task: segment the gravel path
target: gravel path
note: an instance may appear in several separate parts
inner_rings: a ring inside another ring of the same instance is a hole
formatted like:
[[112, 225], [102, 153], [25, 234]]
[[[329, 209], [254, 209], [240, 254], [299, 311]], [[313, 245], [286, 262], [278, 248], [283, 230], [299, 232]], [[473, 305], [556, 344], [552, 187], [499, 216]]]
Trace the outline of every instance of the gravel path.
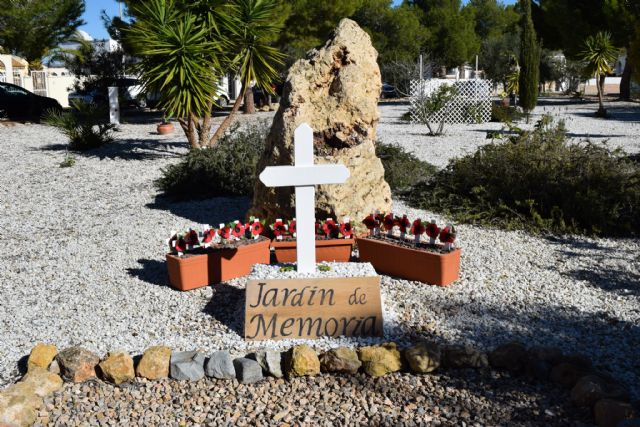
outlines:
[[[488, 131], [497, 131], [503, 128], [502, 123], [486, 123], [474, 125], [445, 125], [445, 135], [434, 137], [427, 136], [428, 130], [425, 125], [412, 125], [399, 119], [408, 109], [407, 105], [387, 104], [381, 107], [382, 115], [377, 131], [378, 139], [386, 143], [398, 144], [418, 157], [439, 167], [444, 167], [450, 159], [475, 152], [477, 148], [492, 141], [486, 137]], [[593, 119], [593, 114], [597, 109], [597, 103], [593, 102], [568, 103], [566, 99], [541, 99], [540, 105], [532, 112], [530, 123], [517, 123], [521, 128], [531, 128], [542, 114], [551, 114], [556, 118], [564, 120], [570, 137], [576, 141], [588, 139], [594, 142], [607, 142], [611, 148], [621, 148], [630, 153], [640, 153], [640, 140], [637, 136], [640, 132], [640, 104], [620, 101], [606, 103], [606, 108], [613, 118], [608, 120]]]
[[[240, 338], [244, 280], [184, 293], [167, 288], [163, 258], [168, 231], [192, 224], [216, 223], [244, 215], [249, 200], [217, 198], [197, 202], [171, 203], [156, 201], [153, 184], [162, 167], [177, 161], [177, 155], [186, 151], [184, 139], [178, 132], [166, 137], [155, 135], [155, 124], [123, 125], [117, 142], [88, 156], [77, 156], [77, 164], [69, 169], [57, 167], [64, 157], [64, 137], [54, 129], [38, 125], [0, 126], [0, 238], [5, 248], [0, 254], [0, 388], [19, 378], [17, 363], [36, 342], [50, 342], [62, 347], [78, 344], [101, 354], [116, 348], [138, 353], [150, 345], [165, 344], [178, 350], [231, 348], [238, 355], [259, 345], [246, 343]], [[640, 344], [640, 240], [571, 238], [546, 239], [522, 234], [462, 225], [458, 234], [462, 248], [462, 280], [447, 289], [382, 276], [385, 309], [393, 318], [388, 338], [402, 343], [416, 334], [444, 342], [467, 342], [485, 349], [512, 339], [561, 347], [591, 356], [597, 365], [629, 384], [636, 398], [640, 396], [640, 364], [636, 354]], [[427, 138], [419, 127], [397, 122], [407, 106], [383, 106], [379, 140], [403, 144], [421, 157], [442, 167], [450, 158], [468, 152], [487, 142], [481, 129], [500, 128], [494, 124], [473, 126], [464, 131], [453, 125], [445, 138]], [[569, 130], [618, 136], [610, 139], [630, 152], [639, 152], [637, 112], [624, 113], [633, 120], [596, 121], [582, 116], [592, 105], [566, 110]], [[428, 218], [433, 215], [395, 203], [395, 212]], [[317, 347], [324, 348], [353, 340], [321, 340]]]

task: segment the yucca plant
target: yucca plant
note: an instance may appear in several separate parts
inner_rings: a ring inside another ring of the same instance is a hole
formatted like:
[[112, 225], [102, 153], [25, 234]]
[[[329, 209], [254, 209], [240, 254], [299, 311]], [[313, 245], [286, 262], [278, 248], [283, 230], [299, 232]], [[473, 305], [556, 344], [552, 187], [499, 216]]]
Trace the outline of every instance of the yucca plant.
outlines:
[[73, 150], [82, 151], [96, 148], [113, 140], [113, 131], [117, 129], [116, 125], [108, 122], [105, 119], [107, 114], [106, 110], [95, 105], [78, 101], [72, 103], [73, 111], [60, 111], [50, 110], [44, 117], [44, 123], [56, 127], [69, 138], [69, 148]]
[[[267, 43], [280, 31], [275, 25], [278, 0], [197, 0], [189, 2], [170, 0], [144, 0], [131, 4], [130, 10], [136, 21], [126, 32], [127, 39], [141, 59], [135, 69], [141, 74], [143, 83], [148, 89], [157, 91], [160, 95], [160, 106], [165, 109], [167, 115], [177, 117], [192, 148], [200, 148], [214, 145], [223, 135], [235, 117], [243, 97], [253, 81], [269, 93], [272, 83], [278, 76], [274, 65], [282, 61], [282, 55]], [[218, 80], [227, 73], [237, 74], [242, 82], [242, 90], [232, 109], [214, 135], [210, 138], [211, 116]]]
[[613, 71], [611, 65], [616, 59], [619, 51], [613, 44], [611, 40], [611, 34], [607, 32], [599, 32], [594, 36], [589, 36], [585, 42], [585, 48], [582, 53], [582, 59], [587, 62], [588, 71], [595, 76], [599, 102], [599, 108], [595, 115], [599, 117], [606, 117], [607, 115], [603, 100], [603, 81], [605, 76]]

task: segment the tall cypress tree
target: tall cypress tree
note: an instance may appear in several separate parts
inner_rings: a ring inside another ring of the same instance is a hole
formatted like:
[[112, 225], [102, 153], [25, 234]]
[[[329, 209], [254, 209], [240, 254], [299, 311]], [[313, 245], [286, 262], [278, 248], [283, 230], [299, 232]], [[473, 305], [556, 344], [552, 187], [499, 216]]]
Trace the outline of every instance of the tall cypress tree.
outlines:
[[537, 102], [539, 79], [539, 70], [541, 54], [541, 48], [538, 43], [532, 19], [531, 4], [531, 0], [520, 0], [523, 12], [521, 24], [522, 29], [521, 38], [521, 49], [519, 85], [520, 97], [520, 104], [525, 111], [529, 112], [535, 108]]

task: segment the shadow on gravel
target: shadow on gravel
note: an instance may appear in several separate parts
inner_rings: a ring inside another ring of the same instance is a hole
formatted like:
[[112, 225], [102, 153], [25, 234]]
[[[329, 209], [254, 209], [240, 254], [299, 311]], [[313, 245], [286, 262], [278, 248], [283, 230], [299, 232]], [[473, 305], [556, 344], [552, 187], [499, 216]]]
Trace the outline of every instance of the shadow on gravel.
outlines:
[[[640, 122], [640, 106], [637, 108], [621, 108], [609, 107], [608, 109], [606, 105], [607, 111], [610, 116], [606, 119], [598, 119], [604, 122], [609, 121], [636, 122]], [[574, 112], [571, 114], [578, 116], [596, 119], [595, 114], [595, 108], [593, 112]]]
[[226, 283], [222, 283], [211, 286], [214, 292], [213, 295], [202, 311], [230, 329], [242, 337], [244, 336], [244, 323], [245, 297], [245, 289], [232, 286]]
[[140, 280], [154, 285], [163, 286], [169, 286], [165, 261], [146, 259], [137, 259], [141, 267], [137, 268], [127, 268], [127, 274]]
[[614, 268], [596, 270], [588, 269], [577, 269], [565, 274], [577, 280], [587, 281], [591, 285], [606, 291], [615, 293], [621, 296], [640, 296], [640, 275], [620, 268], [615, 269]]
[[[187, 147], [186, 142], [167, 142], [155, 139], [144, 140], [142, 139], [130, 139], [126, 140], [117, 140], [98, 148], [86, 151], [73, 151], [74, 154], [82, 155], [88, 157], [97, 157], [101, 159], [122, 160], [128, 161], [133, 160], [152, 160], [156, 159], [177, 157], [181, 155], [176, 150]], [[52, 144], [41, 147], [40, 150], [49, 151], [65, 151], [69, 148], [67, 144]]]
[[178, 217], [184, 218], [195, 225], [198, 224], [208, 224], [217, 227], [219, 223], [227, 223], [237, 219], [245, 220], [246, 214], [250, 206], [250, 201], [248, 197], [218, 197], [207, 199], [176, 202], [166, 197], [158, 196], [153, 203], [146, 204], [146, 207], [150, 209], [167, 211]]

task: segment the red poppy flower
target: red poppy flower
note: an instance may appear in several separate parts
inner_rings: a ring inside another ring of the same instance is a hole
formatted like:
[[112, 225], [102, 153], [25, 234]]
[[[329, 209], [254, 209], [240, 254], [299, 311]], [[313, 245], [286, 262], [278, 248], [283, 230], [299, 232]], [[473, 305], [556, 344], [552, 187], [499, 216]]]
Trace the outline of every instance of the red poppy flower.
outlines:
[[195, 230], [191, 229], [190, 229], [186, 235], [184, 239], [186, 244], [187, 244], [187, 248], [189, 248], [189, 246], [196, 247], [194, 246], [199, 246], [200, 242], [199, 241], [198, 234]]
[[261, 222], [257, 219], [254, 220], [254, 221], [249, 227], [251, 235], [253, 235], [255, 239], [256, 238], [261, 235], [264, 230], [264, 227]]
[[448, 225], [442, 229], [440, 233], [439, 238], [442, 243], [449, 244], [454, 243], [456, 236], [455, 228], [451, 225]]
[[340, 234], [346, 239], [351, 238], [353, 234], [353, 231], [351, 223], [349, 220], [348, 220], [341, 222], [339, 229]]
[[421, 235], [425, 232], [425, 228], [422, 222], [419, 218], [415, 220], [414, 221], [411, 227], [410, 233], [416, 236], [420, 236]]
[[372, 213], [371, 215], [367, 216], [362, 222], [369, 230], [373, 230], [379, 226], [379, 220], [378, 222]]
[[271, 226], [273, 233], [277, 238], [281, 238], [282, 237], [286, 234], [287, 230], [287, 228], [282, 219], [276, 219], [275, 223]]
[[322, 225], [322, 230], [323, 232], [326, 236], [328, 238], [336, 237], [337, 233], [339, 232], [339, 228], [337, 224], [334, 219], [328, 218], [327, 219]]
[[295, 217], [293, 220], [289, 222], [288, 230], [291, 235], [295, 235], [296, 233], [296, 229], [297, 223]]
[[216, 233], [215, 229], [212, 228], [204, 230], [202, 243], [206, 245], [210, 245], [213, 241]]
[[223, 239], [226, 240], [230, 239], [232, 235], [232, 228], [224, 224], [220, 224], [220, 227], [218, 231], [218, 235]]
[[181, 253], [185, 252], [186, 248], [186, 243], [184, 239], [181, 234], [177, 233], [170, 238], [168, 242], [169, 244], [169, 248], [170, 252], [175, 253]]
[[231, 233], [235, 238], [239, 239], [243, 237], [244, 237], [245, 230], [245, 226], [241, 222], [236, 220], [234, 223], [234, 226]]
[[374, 214], [374, 217], [379, 224], [383, 223], [384, 219], [384, 214], [379, 212], [380, 211], [376, 211]]
[[427, 225], [426, 230], [426, 234], [433, 240], [437, 238], [441, 230], [440, 229], [435, 222], [436, 221], [433, 221]]
[[399, 227], [401, 234], [406, 234], [408, 230], [412, 223], [408, 220], [407, 215], [403, 215], [402, 219], [401, 217], [396, 217], [396, 225]]
[[390, 213], [385, 216], [384, 215], [383, 221], [384, 229], [389, 232], [393, 230], [395, 223], [394, 217], [392, 213]]

